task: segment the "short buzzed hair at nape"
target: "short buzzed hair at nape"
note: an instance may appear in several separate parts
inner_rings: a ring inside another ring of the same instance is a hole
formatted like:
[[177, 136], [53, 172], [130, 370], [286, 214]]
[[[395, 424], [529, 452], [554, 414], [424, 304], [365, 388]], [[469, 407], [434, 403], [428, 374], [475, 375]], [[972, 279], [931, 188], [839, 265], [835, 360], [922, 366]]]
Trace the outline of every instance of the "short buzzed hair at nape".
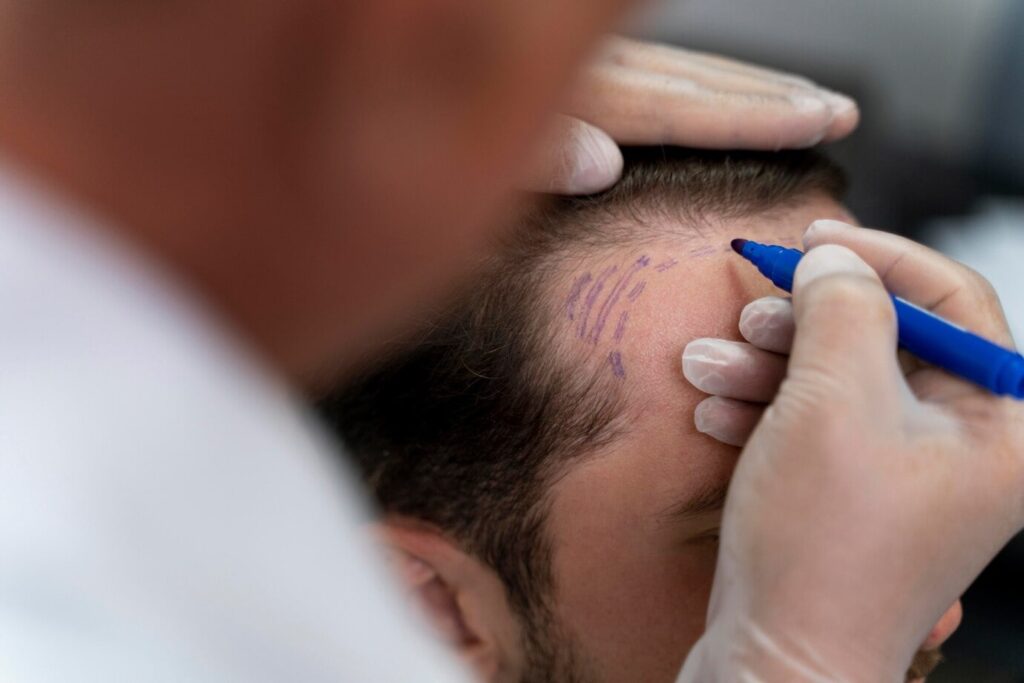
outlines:
[[418, 519], [437, 528], [496, 571], [505, 584], [512, 608], [531, 621], [549, 616], [551, 547], [544, 532], [547, 486], [567, 464], [608, 444], [624, 428], [622, 383], [609, 373], [556, 354], [555, 305], [545, 303], [547, 288], [568, 256], [664, 236], [665, 229], [693, 233], [706, 217], [740, 217], [778, 210], [817, 194], [841, 200], [846, 188], [842, 171], [814, 150], [774, 153], [712, 152], [660, 147], [627, 149], [623, 180], [610, 190], [588, 197], [551, 199], [535, 208], [510, 231], [498, 254], [488, 260], [455, 306], [437, 318], [413, 344], [403, 346], [320, 403], [322, 413], [337, 431], [384, 512]]

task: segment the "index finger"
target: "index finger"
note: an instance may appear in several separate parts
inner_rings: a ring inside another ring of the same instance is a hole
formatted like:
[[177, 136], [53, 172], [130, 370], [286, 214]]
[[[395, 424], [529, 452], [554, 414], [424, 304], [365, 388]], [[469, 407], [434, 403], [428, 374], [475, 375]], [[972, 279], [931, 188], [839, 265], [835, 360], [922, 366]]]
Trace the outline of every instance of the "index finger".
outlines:
[[806, 147], [818, 143], [827, 133], [835, 116], [825, 101], [810, 94], [773, 94], [721, 91], [696, 81], [614, 65], [606, 67], [588, 76], [579, 95], [571, 103], [569, 113], [600, 127], [622, 144], [670, 144], [717, 149], [756, 149], [767, 150]]
[[855, 102], [846, 96], [828, 90], [803, 77], [789, 74], [715, 55], [688, 50], [674, 46], [641, 42], [620, 38], [610, 43], [605, 51], [610, 62], [639, 72], [662, 75], [698, 84], [711, 91], [743, 96], [784, 97], [809, 97], [822, 100], [829, 106], [833, 117], [823, 140], [830, 141], [844, 137], [854, 129], [859, 121], [859, 112]]
[[811, 225], [804, 237], [804, 245], [809, 249], [825, 244], [842, 245], [854, 251], [878, 273], [884, 284], [891, 293], [1004, 346], [1013, 347], [1013, 340], [998, 297], [987, 280], [962, 264], [936, 251], [901, 236], [876, 230], [854, 227], [838, 221], [822, 220]]

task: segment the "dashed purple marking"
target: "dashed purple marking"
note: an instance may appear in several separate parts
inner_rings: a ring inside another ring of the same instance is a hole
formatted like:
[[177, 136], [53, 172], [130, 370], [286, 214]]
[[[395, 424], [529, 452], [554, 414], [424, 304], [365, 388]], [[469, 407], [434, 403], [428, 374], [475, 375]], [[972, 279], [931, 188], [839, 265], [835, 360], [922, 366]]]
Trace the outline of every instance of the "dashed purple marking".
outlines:
[[704, 257], [709, 256], [717, 252], [719, 250], [714, 246], [709, 245], [689, 251], [689, 255], [696, 257]]
[[569, 321], [575, 320], [575, 311], [577, 303], [582, 294], [583, 289], [592, 279], [592, 273], [588, 272], [577, 278], [573, 285], [566, 302], [567, 314]]
[[618, 351], [612, 351], [609, 355], [609, 362], [614, 376], [621, 379], [625, 378], [626, 374], [622, 359], [621, 353]]
[[599, 340], [609, 316], [627, 286], [636, 273], [650, 265], [651, 259], [646, 255], [639, 258], [626, 273], [622, 275], [611, 292], [605, 300], [601, 308], [596, 322], [591, 331], [589, 336], [591, 343], [596, 345]]
[[631, 302], [635, 302], [643, 292], [646, 286], [647, 282], [646, 279], [636, 284], [626, 297]]
[[655, 270], [660, 273], [664, 272], [676, 266], [679, 262], [674, 258], [670, 258], [670, 260], [656, 266]]
[[620, 314], [613, 338], [617, 342], [621, 341], [624, 335], [629, 315], [629, 311], [624, 311]]
[[584, 302], [579, 326], [578, 335], [581, 339], [586, 336], [588, 320], [593, 306], [604, 287], [606, 280], [617, 271], [617, 266], [612, 266], [605, 269], [591, 287]]

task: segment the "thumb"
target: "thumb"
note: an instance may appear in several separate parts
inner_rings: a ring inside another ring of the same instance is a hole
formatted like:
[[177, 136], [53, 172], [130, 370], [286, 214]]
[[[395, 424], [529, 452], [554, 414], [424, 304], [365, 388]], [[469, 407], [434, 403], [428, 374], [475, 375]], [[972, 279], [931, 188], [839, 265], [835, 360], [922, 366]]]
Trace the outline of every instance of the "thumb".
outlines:
[[799, 264], [794, 277], [793, 299], [796, 333], [789, 363], [789, 377], [795, 382], [807, 381], [830, 393], [874, 404], [886, 397], [903, 397], [905, 388], [897, 359], [897, 327], [892, 300], [875, 271], [848, 248], [834, 245], [825, 245], [809, 251]]
[[525, 184], [525, 189], [536, 192], [571, 195], [592, 194], [608, 188], [618, 180], [622, 172], [623, 160], [622, 155], [615, 141], [602, 130], [579, 119], [560, 115], [531, 168], [531, 172]]

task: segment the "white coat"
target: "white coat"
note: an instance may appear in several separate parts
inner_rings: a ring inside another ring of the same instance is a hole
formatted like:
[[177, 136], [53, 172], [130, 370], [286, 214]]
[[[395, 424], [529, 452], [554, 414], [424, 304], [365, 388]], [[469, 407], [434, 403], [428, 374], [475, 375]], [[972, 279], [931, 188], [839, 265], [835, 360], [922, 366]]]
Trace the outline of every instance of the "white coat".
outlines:
[[358, 531], [364, 508], [326, 439], [297, 399], [173, 279], [112, 239], [90, 219], [7, 172], [0, 172], [0, 680], [21, 682], [258, 681], [382, 683], [463, 682], [463, 674], [406, 614], [381, 565]]

